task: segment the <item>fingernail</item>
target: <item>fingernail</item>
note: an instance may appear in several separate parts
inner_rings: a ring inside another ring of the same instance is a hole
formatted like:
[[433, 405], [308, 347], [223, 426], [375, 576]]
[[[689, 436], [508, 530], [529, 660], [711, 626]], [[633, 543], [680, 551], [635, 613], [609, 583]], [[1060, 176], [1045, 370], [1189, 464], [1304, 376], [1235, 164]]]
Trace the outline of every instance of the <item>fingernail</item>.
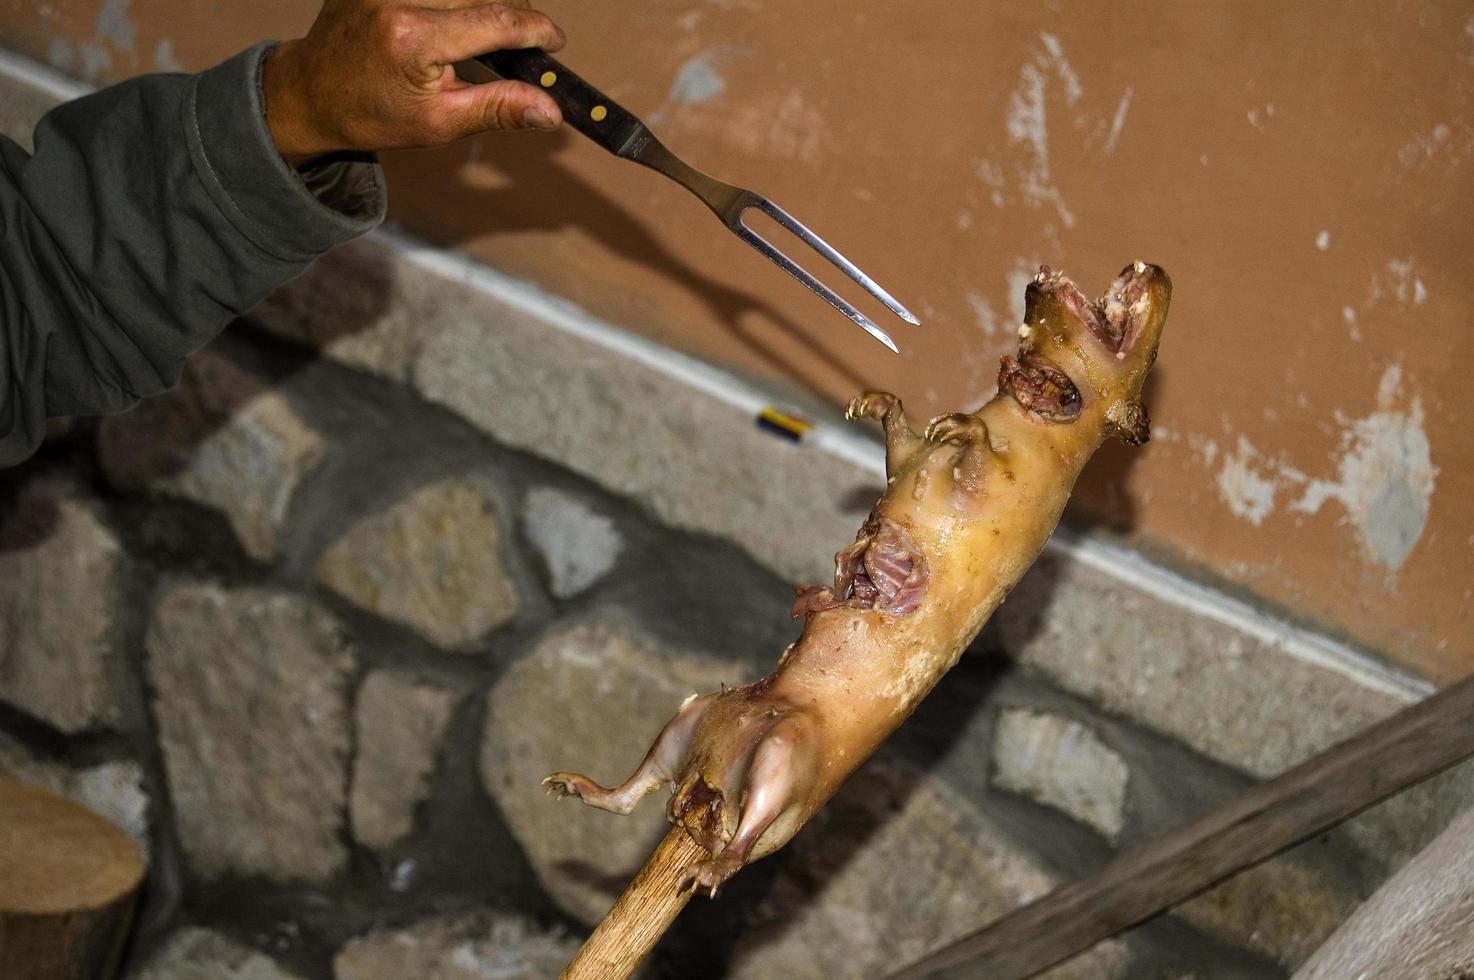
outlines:
[[533, 106], [525, 110], [523, 119], [524, 125], [542, 130], [555, 130], [559, 124], [547, 110], [539, 106]]

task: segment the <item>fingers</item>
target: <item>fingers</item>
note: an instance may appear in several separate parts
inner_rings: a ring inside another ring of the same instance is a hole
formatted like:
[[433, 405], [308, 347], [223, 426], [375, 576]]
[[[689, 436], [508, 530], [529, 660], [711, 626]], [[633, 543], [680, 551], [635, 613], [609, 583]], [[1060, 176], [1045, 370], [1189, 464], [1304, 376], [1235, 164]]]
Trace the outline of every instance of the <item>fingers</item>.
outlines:
[[518, 4], [498, 2], [427, 11], [431, 19], [427, 56], [441, 63], [448, 63], [492, 51], [525, 48], [538, 48], [556, 52], [565, 42], [565, 34], [547, 15]]
[[515, 81], [501, 80], [482, 84], [472, 85], [442, 93], [437, 99], [442, 117], [438, 128], [442, 140], [447, 141], [488, 130], [511, 130], [527, 128], [555, 130], [562, 120], [561, 111], [548, 94], [535, 86]]

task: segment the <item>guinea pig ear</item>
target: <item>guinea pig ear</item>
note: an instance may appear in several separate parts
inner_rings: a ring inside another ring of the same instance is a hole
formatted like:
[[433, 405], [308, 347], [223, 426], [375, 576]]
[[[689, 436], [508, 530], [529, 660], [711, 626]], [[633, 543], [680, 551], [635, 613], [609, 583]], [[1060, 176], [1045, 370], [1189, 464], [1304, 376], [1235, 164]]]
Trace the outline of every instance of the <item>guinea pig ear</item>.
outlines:
[[1117, 338], [1112, 336], [1098, 306], [1089, 299], [1067, 275], [1043, 265], [1025, 290], [1025, 319], [1019, 331], [1023, 351], [1029, 351], [1048, 338], [1076, 334], [1082, 326], [1112, 351], [1116, 350]]
[[1138, 261], [1123, 269], [1100, 302], [1099, 307], [1109, 331], [1120, 337], [1115, 350], [1125, 354], [1137, 353], [1146, 357], [1146, 366], [1151, 366], [1165, 321], [1172, 293], [1171, 279], [1161, 267]]

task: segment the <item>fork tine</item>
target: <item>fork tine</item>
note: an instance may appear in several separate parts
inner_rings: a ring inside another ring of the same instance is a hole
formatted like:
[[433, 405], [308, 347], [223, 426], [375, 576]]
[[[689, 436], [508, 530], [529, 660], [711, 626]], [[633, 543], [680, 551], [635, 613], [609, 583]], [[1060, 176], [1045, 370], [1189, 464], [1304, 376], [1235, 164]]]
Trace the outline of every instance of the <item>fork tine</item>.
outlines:
[[821, 238], [783, 209], [762, 195], [752, 194], [752, 204], [827, 259], [902, 319], [914, 325], [919, 325], [919, 320], [877, 283]]
[[760, 235], [739, 221], [732, 229], [735, 234], [826, 301], [855, 322], [864, 330], [894, 353], [900, 353], [893, 340], [864, 314], [809, 274], [804, 269]]

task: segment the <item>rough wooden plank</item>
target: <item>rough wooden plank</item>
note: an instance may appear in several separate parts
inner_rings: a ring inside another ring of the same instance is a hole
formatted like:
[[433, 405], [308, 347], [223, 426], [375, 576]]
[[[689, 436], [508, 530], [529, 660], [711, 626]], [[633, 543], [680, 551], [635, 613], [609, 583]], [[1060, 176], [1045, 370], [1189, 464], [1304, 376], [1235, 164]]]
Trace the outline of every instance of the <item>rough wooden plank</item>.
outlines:
[[1005, 980], [1027, 978], [1161, 912], [1229, 877], [1341, 822], [1373, 804], [1474, 754], [1474, 677], [1459, 682], [1375, 725], [1169, 834], [1121, 854], [1091, 874], [1066, 885], [892, 975], [891, 980], [910, 980], [947, 975], [948, 970], [967, 964], [969, 974]]

